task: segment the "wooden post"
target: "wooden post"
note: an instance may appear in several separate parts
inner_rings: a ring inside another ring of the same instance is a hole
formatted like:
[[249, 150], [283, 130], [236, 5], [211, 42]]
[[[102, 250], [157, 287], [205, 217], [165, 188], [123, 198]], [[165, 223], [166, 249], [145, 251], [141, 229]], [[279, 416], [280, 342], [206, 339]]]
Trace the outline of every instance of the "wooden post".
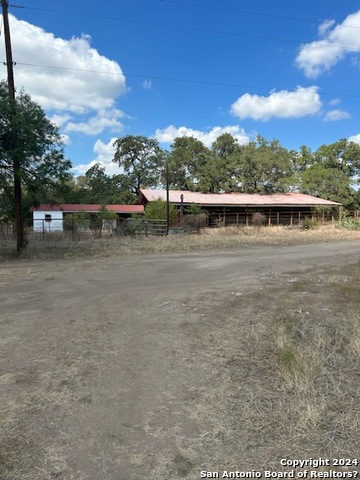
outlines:
[[[18, 152], [12, 152], [13, 171], [14, 191], [15, 217], [16, 238], [17, 246], [17, 251], [20, 252], [25, 248], [25, 242], [23, 221], [22, 208], [22, 187], [21, 158]], [[13, 67], [14, 64], [12, 56], [12, 52], [10, 30], [8, 14], [8, 4], [7, 0], [1, 0], [3, 19], [5, 46], [6, 54], [7, 78], [8, 90], [12, 108], [12, 116], [16, 116], [15, 89]]]
[[183, 228], [183, 223], [184, 211], [184, 207], [183, 203], [184, 199], [184, 195], [182, 193], [180, 196], [181, 205], [180, 206], [180, 227]]
[[290, 226], [293, 226], [293, 209], [291, 209], [290, 216]]
[[271, 209], [270, 207], [269, 211], [268, 226], [271, 226]]
[[249, 224], [249, 213], [247, 210], [246, 215], [246, 226], [250, 225]]
[[278, 210], [277, 215], [277, 226], [279, 226], [280, 220], [280, 213]]
[[168, 159], [166, 156], [166, 234], [167, 236], [169, 232], [170, 222], [170, 211], [169, 192], [169, 168]]

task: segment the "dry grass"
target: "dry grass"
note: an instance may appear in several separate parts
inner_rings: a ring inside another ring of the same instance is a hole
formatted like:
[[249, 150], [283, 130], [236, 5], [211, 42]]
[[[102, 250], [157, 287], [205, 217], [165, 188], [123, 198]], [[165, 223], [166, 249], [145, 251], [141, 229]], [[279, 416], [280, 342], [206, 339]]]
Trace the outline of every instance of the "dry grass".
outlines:
[[[77, 258], [86, 257], [96, 257], [119, 256], [146, 253], [189, 252], [197, 250], [219, 249], [244, 245], [290, 245], [329, 241], [360, 239], [360, 231], [354, 231], [338, 228], [334, 225], [330, 225], [311, 230], [303, 230], [298, 228], [276, 227], [231, 227], [203, 230], [201, 234], [181, 235], [171, 235], [167, 237], [122, 237], [91, 239], [77, 241], [67, 240], [48, 240], [42, 241], [30, 240], [29, 244], [20, 257], [27, 259]], [[4, 260], [18, 258], [13, 242], [0, 245], [0, 260]]]
[[[157, 306], [170, 321], [156, 333], [159, 349], [166, 348], [169, 366], [167, 382], [145, 423], [144, 431], [151, 445], [163, 447], [157, 451], [129, 452], [121, 445], [105, 444], [104, 452], [92, 463], [98, 465], [99, 478], [118, 479], [122, 460], [131, 454], [133, 465], [147, 465], [149, 474], [132, 477], [159, 480], [179, 477], [190, 479], [199, 478], [200, 470], [219, 471], [284, 470], [279, 464], [280, 458], [357, 458], [360, 450], [360, 388], [358, 379], [360, 360], [360, 264], [297, 275], [268, 275], [257, 288], [249, 287], [250, 293], [222, 292], [220, 297], [205, 292], [181, 297], [181, 302], [170, 301]], [[111, 344], [103, 321], [89, 303], [85, 323], [58, 359], [44, 358], [42, 374], [37, 376], [30, 366], [2, 375], [0, 381], [6, 404], [0, 411], [0, 477], [9, 480], [78, 480], [89, 478], [74, 469], [68, 459], [68, 451], [75, 439], [62, 432], [62, 419], [72, 415], [73, 405], [89, 403], [88, 373], [97, 369], [105, 352], [111, 353]], [[72, 244], [62, 251], [65, 257], [75, 255], [111, 255], [150, 251], [184, 251], [196, 248], [216, 248], [228, 240], [227, 246], [246, 244], [283, 244], [357, 238], [352, 232], [323, 229], [308, 232], [268, 228], [238, 233], [211, 231], [199, 236], [139, 239], [121, 239], [107, 251], [89, 242], [89, 251], [82, 253], [85, 244]], [[32, 347], [18, 342], [17, 331], [1, 345], [4, 353]], [[9, 386], [25, 386], [16, 397], [7, 394]], [[119, 471], [104, 475], [112, 460], [114, 470], [119, 461]], [[62, 440], [55, 445], [52, 435], [60, 431]], [[114, 448], [114, 456], [107, 457], [106, 446]], [[29, 257], [40, 258], [42, 252], [36, 249]], [[43, 258], [52, 258], [50, 248]]]
[[198, 347], [202, 353], [196, 361], [212, 367], [211, 379], [206, 380], [214, 386], [210, 390], [205, 386], [193, 389], [197, 404], [188, 406], [189, 415], [200, 424], [213, 425], [208, 437], [218, 438], [225, 447], [205, 462], [211, 470], [223, 469], [224, 464], [228, 470], [283, 470], [279, 463], [279, 458], [357, 458], [360, 448], [360, 389], [358, 381], [360, 358], [360, 281], [359, 264], [341, 270], [303, 277], [297, 281], [288, 283], [283, 279], [272, 280], [276, 284], [251, 295], [235, 297], [225, 310], [223, 305], [213, 311], [214, 327], [205, 329], [202, 344]]

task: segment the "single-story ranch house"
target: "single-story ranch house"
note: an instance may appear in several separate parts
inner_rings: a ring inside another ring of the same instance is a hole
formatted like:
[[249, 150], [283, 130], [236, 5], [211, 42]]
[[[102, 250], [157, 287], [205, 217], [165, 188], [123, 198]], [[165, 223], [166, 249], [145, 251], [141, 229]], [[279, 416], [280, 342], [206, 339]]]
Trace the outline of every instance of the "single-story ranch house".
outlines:
[[[208, 216], [208, 226], [250, 225], [255, 211], [264, 214], [266, 225], [294, 225], [298, 224], [307, 217], [313, 218], [315, 217], [321, 220], [333, 220], [338, 217], [341, 204], [301, 193], [252, 194], [237, 193], [206, 194], [202, 193], [177, 190], [169, 190], [169, 203], [186, 212], [186, 208], [196, 203]], [[147, 203], [159, 199], [166, 201], [167, 197], [167, 190], [140, 189], [140, 201], [145, 207]]]
[[[81, 212], [85, 212], [95, 217], [101, 210], [101, 205], [93, 204], [60, 204], [56, 205], [42, 204], [36, 207], [32, 207], [33, 230], [39, 232], [48, 231], [46, 232], [63, 231], [64, 229], [64, 221], [68, 215]], [[128, 218], [133, 214], [140, 214], [144, 213], [144, 205], [106, 205], [106, 210], [110, 212], [115, 212], [119, 220]]]

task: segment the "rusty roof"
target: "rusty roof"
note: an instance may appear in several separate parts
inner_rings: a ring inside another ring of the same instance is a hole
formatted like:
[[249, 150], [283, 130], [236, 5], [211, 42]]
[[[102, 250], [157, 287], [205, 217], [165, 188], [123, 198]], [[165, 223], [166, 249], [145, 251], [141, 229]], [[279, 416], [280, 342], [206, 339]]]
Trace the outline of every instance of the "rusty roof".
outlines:
[[[82, 211], [91, 213], [100, 211], [103, 206], [96, 204], [59, 204], [55, 205], [47, 204], [42, 204], [38, 206], [30, 208], [33, 211], [61, 211], [69, 213], [73, 213]], [[105, 208], [109, 211], [120, 213], [144, 213], [144, 209], [143, 205], [106, 205]]]
[[[204, 193], [175, 190], [169, 190], [169, 202], [176, 205], [181, 205], [181, 195], [183, 195], [183, 204], [190, 204], [194, 203], [204, 206], [338, 206], [341, 204], [320, 198], [300, 193], [255, 194], [237, 193], [203, 194]], [[166, 190], [141, 189], [141, 193], [147, 201], [153, 201], [159, 199], [166, 201]]]

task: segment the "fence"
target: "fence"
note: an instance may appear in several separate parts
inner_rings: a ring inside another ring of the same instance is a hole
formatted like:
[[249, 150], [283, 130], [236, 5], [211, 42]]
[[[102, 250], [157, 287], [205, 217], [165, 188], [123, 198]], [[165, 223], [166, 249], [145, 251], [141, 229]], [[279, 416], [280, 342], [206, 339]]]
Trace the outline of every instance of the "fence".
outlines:
[[15, 235], [14, 234], [14, 223], [12, 222], [0, 222], [0, 237], [3, 238], [4, 238]]
[[[125, 219], [106, 219], [98, 218], [80, 219], [65, 218], [59, 219], [24, 220], [24, 227], [25, 234], [28, 240], [78, 240], [95, 238], [110, 237], [120, 235], [142, 235], [146, 236], [155, 235], [167, 235], [167, 224], [165, 220], [133, 218]], [[0, 237], [1, 241], [5, 241], [13, 239], [15, 235], [14, 223], [10, 222], [0, 222]]]
[[[25, 234], [28, 240], [77, 240], [125, 235], [142, 235], [147, 236], [168, 234], [166, 220], [137, 218], [119, 219], [87, 219], [83, 220], [66, 219], [38, 220], [24, 220], [24, 226]], [[169, 233], [178, 233], [196, 231], [207, 226], [211, 227], [228, 226], [241, 226], [254, 225], [253, 218], [253, 212], [249, 212], [218, 214], [211, 213], [207, 216], [189, 216], [198, 218], [190, 218], [190, 223], [185, 222], [181, 228], [170, 227]], [[301, 225], [305, 218], [310, 218], [321, 223], [337, 220], [333, 212], [317, 212], [275, 211], [273, 212], [264, 212], [263, 224], [270, 226], [284, 225], [297, 226]], [[15, 230], [13, 222], [0, 222], [0, 242], [6, 242], [15, 238]], [[360, 220], [360, 210], [346, 213], [348, 217]]]
[[[239, 226], [250, 226], [258, 223], [254, 220], [254, 216], [258, 213], [262, 214], [263, 218], [262, 224], [266, 226], [279, 226], [283, 225], [292, 226], [300, 225], [307, 218], [309, 218], [323, 224], [327, 222], [333, 222], [339, 219], [339, 215], [332, 210], [316, 212], [317, 211], [302, 211], [294, 209], [292, 210], [269, 210], [260, 212], [252, 211], [233, 213], [210, 213], [208, 217], [208, 227]], [[355, 218], [359, 218], [359, 211], [349, 212], [349, 215]]]
[[130, 235], [143, 235], [147, 236], [152, 235], [167, 235], [167, 224], [166, 220], [148, 219], [144, 219], [130, 218], [124, 220], [117, 229], [117, 234]]

